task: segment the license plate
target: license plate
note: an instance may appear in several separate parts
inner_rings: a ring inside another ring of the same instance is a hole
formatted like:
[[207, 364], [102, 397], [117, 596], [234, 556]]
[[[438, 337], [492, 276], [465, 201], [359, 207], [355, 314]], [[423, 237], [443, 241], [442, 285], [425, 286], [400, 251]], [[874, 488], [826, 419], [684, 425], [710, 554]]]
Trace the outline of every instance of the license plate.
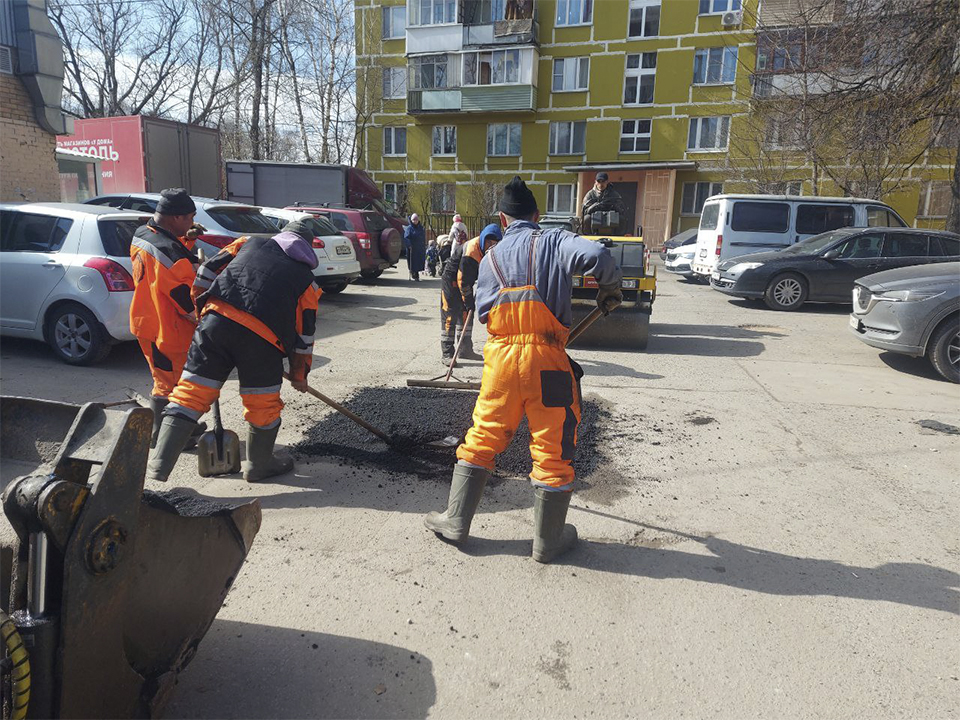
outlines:
[[850, 326], [856, 330], [860, 331], [861, 321], [855, 316], [851, 315], [849, 320]]
[[336, 248], [336, 253], [339, 255], [350, 255], [350, 247], [343, 245], [338, 245]]
[[710, 274], [713, 281], [719, 281], [721, 276], [719, 272], [714, 272]]

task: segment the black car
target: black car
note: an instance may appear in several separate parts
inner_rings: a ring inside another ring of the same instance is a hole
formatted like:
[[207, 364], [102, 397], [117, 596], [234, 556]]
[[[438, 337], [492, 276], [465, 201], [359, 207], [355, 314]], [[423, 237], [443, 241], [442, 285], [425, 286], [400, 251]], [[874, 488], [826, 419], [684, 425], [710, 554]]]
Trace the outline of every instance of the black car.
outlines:
[[665, 262], [668, 251], [675, 248], [687, 245], [695, 244], [697, 240], [698, 228], [692, 228], [681, 232], [673, 236], [667, 240], [659, 251], [660, 259]]
[[711, 278], [711, 284], [716, 290], [743, 298], [763, 299], [770, 308], [778, 310], [795, 310], [807, 302], [851, 302], [854, 282], [864, 276], [890, 269], [933, 262], [946, 262], [960, 260], [960, 235], [942, 231], [884, 227], [838, 229], [814, 236], [780, 251], [756, 253], [729, 259], [719, 263]]

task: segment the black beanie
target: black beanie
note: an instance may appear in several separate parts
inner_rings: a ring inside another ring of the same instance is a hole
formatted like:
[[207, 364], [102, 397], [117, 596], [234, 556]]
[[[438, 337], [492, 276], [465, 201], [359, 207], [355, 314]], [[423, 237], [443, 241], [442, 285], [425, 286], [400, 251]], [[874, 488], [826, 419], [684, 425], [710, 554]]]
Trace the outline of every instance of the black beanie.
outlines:
[[315, 237], [315, 234], [311, 226], [304, 220], [295, 220], [289, 222], [283, 227], [282, 232], [290, 232], [298, 235], [311, 242]]
[[188, 215], [196, 212], [196, 207], [194, 202], [185, 189], [181, 188], [171, 188], [161, 191], [161, 197], [156, 208], [156, 212], [165, 215]]
[[499, 203], [499, 211], [513, 218], [525, 218], [534, 214], [538, 209], [535, 198], [524, 182], [519, 176], [515, 176], [505, 187]]

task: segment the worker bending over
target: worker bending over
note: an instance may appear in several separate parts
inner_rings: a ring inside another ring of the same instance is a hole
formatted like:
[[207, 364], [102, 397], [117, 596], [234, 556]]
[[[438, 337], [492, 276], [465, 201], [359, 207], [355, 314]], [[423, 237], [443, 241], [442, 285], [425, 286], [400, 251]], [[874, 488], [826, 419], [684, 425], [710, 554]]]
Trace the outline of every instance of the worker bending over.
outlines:
[[[153, 380], [150, 405], [154, 413], [154, 424], [151, 447], [156, 445], [163, 410], [167, 405], [169, 396], [180, 378], [192, 337], [197, 324], [197, 317], [191, 292], [199, 261], [193, 250], [196, 238], [204, 229], [194, 223], [196, 208], [194, 201], [183, 188], [162, 190], [153, 218], [136, 230], [130, 246], [134, 284], [134, 292], [130, 308], [130, 330], [137, 339], [148, 364]], [[205, 428], [198, 423], [193, 436], [198, 436]]]
[[597, 305], [607, 313], [621, 302], [621, 271], [606, 247], [558, 228], [541, 233], [537, 203], [524, 182], [517, 176], [506, 186], [499, 205], [501, 222], [507, 227], [502, 240], [488, 252], [480, 265], [475, 295], [477, 313], [488, 329], [481, 389], [473, 414], [473, 424], [457, 452], [447, 511], [426, 515], [425, 526], [453, 542], [464, 542], [498, 454], [506, 449], [525, 413], [528, 420], [533, 467], [530, 477], [535, 489], [535, 531], [532, 554], [535, 560], [546, 563], [573, 546], [577, 539], [576, 529], [565, 522], [574, 482], [573, 462], [580, 416], [580, 368], [566, 354], [565, 347], [572, 318], [571, 298], [573, 274], [593, 275], [599, 286]]
[[291, 383], [300, 392], [307, 390], [306, 378], [311, 366], [318, 300], [321, 294], [312, 274], [318, 263], [312, 244], [314, 234], [306, 223], [294, 220], [273, 238], [239, 238], [199, 268], [194, 291], [202, 315], [187, 356], [186, 366], [166, 408], [155, 451], [148, 464], [147, 479], [166, 481], [197, 419], [211, 407], [232, 370], [237, 369], [245, 420], [248, 424], [244, 478], [251, 483], [291, 471], [293, 459], [275, 457], [273, 451], [283, 406], [280, 396], [284, 357], [289, 358]]

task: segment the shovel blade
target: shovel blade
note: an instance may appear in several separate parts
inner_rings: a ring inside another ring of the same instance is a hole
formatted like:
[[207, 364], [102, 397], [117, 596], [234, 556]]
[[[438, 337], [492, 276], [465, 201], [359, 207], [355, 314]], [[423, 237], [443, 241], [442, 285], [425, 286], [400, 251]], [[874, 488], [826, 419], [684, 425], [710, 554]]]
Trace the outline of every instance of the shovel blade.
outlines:
[[198, 471], [200, 476], [205, 477], [227, 474], [234, 474], [239, 472], [241, 468], [241, 458], [239, 437], [235, 432], [223, 429], [222, 440], [222, 455], [218, 450], [216, 435], [214, 431], [205, 432], [199, 439], [196, 448], [198, 460]]

